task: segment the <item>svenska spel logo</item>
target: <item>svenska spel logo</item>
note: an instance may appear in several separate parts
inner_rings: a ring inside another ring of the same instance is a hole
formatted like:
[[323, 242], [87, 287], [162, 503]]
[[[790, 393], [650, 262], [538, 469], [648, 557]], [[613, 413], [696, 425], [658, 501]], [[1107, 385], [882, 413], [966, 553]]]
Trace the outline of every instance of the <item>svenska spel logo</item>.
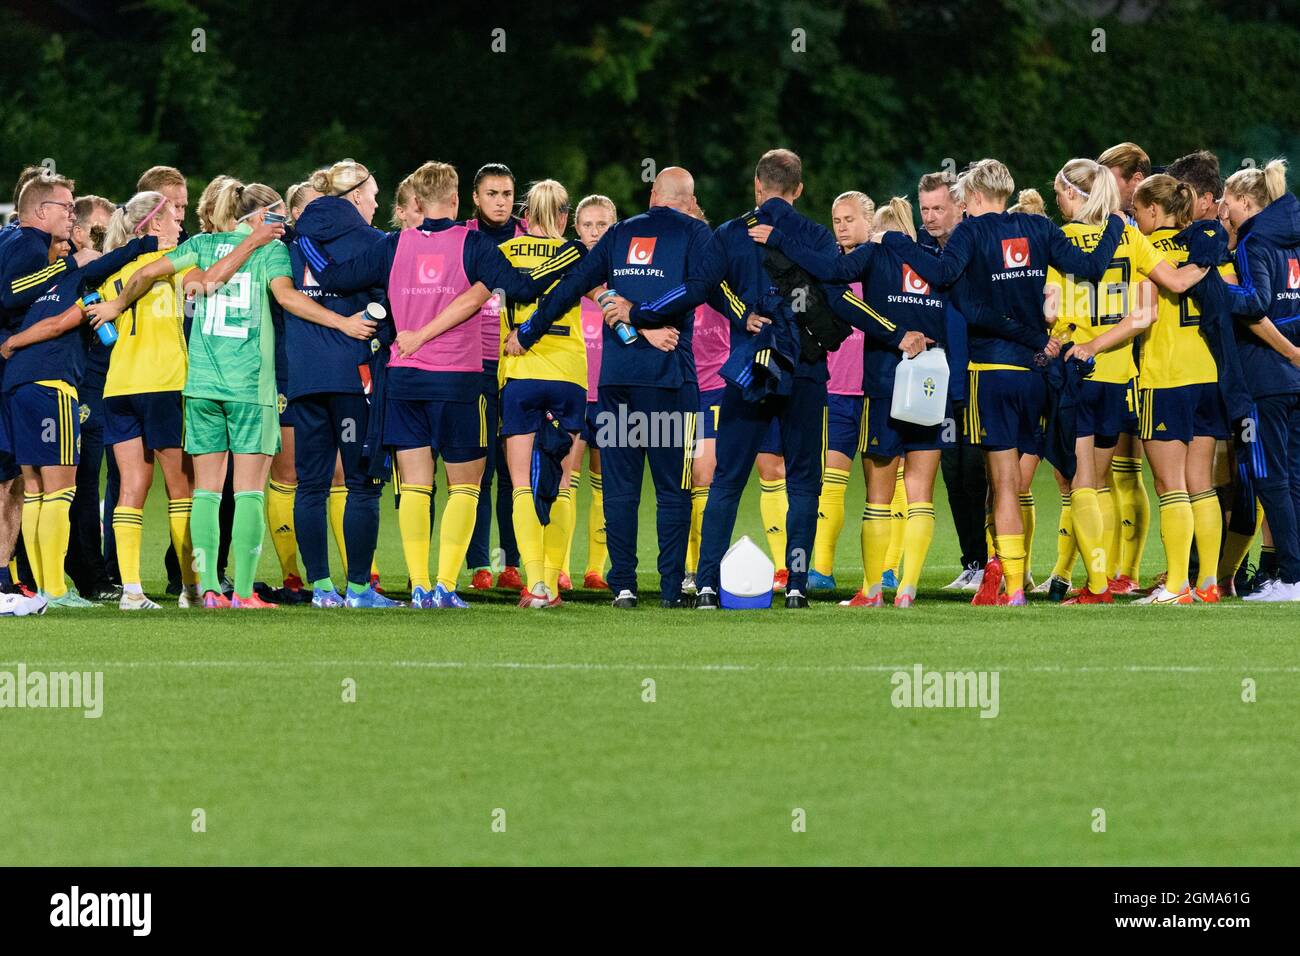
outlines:
[[631, 265], [646, 266], [652, 263], [654, 250], [658, 237], [633, 237], [628, 245], [627, 264]]
[[1300, 289], [1300, 258], [1290, 258], [1288, 262], [1287, 289]]
[[443, 273], [445, 256], [441, 254], [425, 254], [417, 257], [417, 273], [419, 282], [424, 285], [431, 285], [439, 283]]
[[1002, 249], [1005, 269], [1015, 269], [1028, 267], [1030, 258], [1028, 241], [1026, 237], [1015, 238], [1002, 240]]
[[919, 295], [928, 295], [930, 291], [930, 284], [915, 272], [908, 264], [904, 263], [902, 267], [903, 287], [903, 292]]

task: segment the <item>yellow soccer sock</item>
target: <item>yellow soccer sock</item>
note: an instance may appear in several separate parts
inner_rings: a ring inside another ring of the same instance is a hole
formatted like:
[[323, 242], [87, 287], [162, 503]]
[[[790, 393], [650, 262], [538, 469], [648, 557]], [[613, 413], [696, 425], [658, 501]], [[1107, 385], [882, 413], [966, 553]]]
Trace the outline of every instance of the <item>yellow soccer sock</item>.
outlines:
[[603, 574], [608, 553], [607, 547], [603, 503], [603, 486], [601, 474], [593, 472], [589, 474], [592, 497], [588, 520], [588, 554], [586, 572], [591, 573]]
[[1071, 509], [1078, 549], [1083, 559], [1087, 580], [1088, 589], [1094, 594], [1100, 594], [1108, 588], [1107, 571], [1108, 567], [1103, 532], [1103, 526], [1097, 489], [1079, 488], [1071, 491]]
[[1003, 569], [1006, 595], [1012, 596], [1018, 591], [1024, 591], [1025, 550], [1023, 533], [1016, 535], [996, 535], [997, 552]]
[[576, 527], [576, 505], [581, 476], [581, 471], [574, 470], [570, 475], [570, 483], [569, 487], [574, 515], [574, 520], [570, 522], [568, 538], [563, 559], [562, 570], [565, 575], [570, 575], [572, 544]]
[[294, 523], [294, 502], [297, 484], [270, 480], [265, 497], [266, 517], [267, 524], [279, 563], [283, 580], [298, 575], [296, 534]]
[[512, 488], [512, 515], [518, 549], [526, 586], [530, 588], [545, 578], [545, 531], [537, 515], [531, 487]]
[[818, 504], [818, 518], [814, 542], [814, 554], [813, 569], [822, 574], [829, 576], [833, 574], [835, 552], [838, 538], [843, 527], [845, 514], [845, 497], [850, 474], [847, 470], [827, 467], [824, 472], [822, 488]]
[[1232, 581], [1249, 552], [1262, 525], [1263, 515], [1262, 504], [1257, 505], [1253, 532], [1247, 535], [1228, 530], [1225, 537], [1218, 570], [1218, 579], [1227, 582]]
[[1106, 572], [1109, 580], [1118, 576], [1122, 537], [1122, 528], [1119, 521], [1116, 507], [1117, 499], [1110, 486], [1096, 489], [1098, 504], [1102, 519], [1102, 540], [1107, 554], [1107, 565]]
[[43, 496], [37, 532], [42, 569], [41, 573], [46, 593], [53, 598], [61, 596], [67, 592], [64, 576], [64, 567], [70, 535], [70, 507], [75, 494], [75, 485], [47, 493]]
[[328, 498], [328, 519], [331, 531], [339, 553], [343, 574], [346, 578], [347, 570], [347, 556], [344, 531], [344, 517], [348, 493], [347, 486], [331, 486]]
[[1218, 583], [1217, 571], [1219, 562], [1223, 525], [1219, 497], [1212, 488], [1189, 496], [1194, 524], [1194, 534], [1199, 560], [1199, 579], [1196, 586], [1202, 590]]
[[477, 504], [479, 496], [479, 483], [449, 484], [447, 501], [441, 524], [439, 544], [437, 582], [450, 592], [455, 590], [460, 569], [464, 563], [465, 557], [475, 524]]
[[863, 590], [868, 597], [873, 597], [882, 591], [882, 580], [885, 564], [885, 556], [889, 543], [892, 518], [890, 505], [868, 503], [864, 510], [861, 531], [861, 542], [864, 571]]
[[1022, 521], [1025, 552], [1025, 570], [1032, 575], [1032, 554], [1034, 533], [1036, 525], [1036, 506], [1033, 492], [1021, 493], [1019, 497]]
[[182, 583], [187, 586], [197, 586], [198, 577], [193, 565], [193, 552], [190, 531], [190, 523], [193, 501], [190, 497], [168, 500], [168, 519], [169, 533], [174, 551], [177, 556], [181, 575]]
[[549, 522], [543, 529], [545, 576], [545, 582], [552, 594], [559, 594], [558, 580], [574, 523], [573, 488], [560, 489], [550, 511]]
[[1178, 594], [1188, 587], [1190, 551], [1194, 535], [1194, 516], [1188, 493], [1184, 491], [1171, 491], [1159, 495], [1160, 529], [1166, 557], [1167, 580], [1165, 586], [1168, 591]]
[[706, 486], [692, 488], [691, 495], [691, 503], [692, 509], [691, 522], [685, 566], [687, 573], [695, 573], [697, 568], [702, 538], [701, 534], [703, 517], [710, 489]]
[[995, 541], [994, 524], [994, 520], [992, 511], [986, 509], [985, 518], [985, 535], [987, 556], [989, 560], [993, 559], [997, 553]]
[[25, 493], [23, 509], [21, 517], [21, 530], [24, 548], [38, 591], [44, 591], [43, 567], [40, 558], [40, 544], [38, 530], [43, 497], [40, 493], [31, 494]]
[[777, 569], [785, 568], [787, 545], [786, 524], [788, 509], [788, 503], [785, 479], [774, 481], [760, 481], [760, 511], [773, 562]]
[[933, 539], [935, 526], [935, 514], [932, 502], [909, 502], [907, 515], [904, 551], [907, 557], [898, 593], [915, 597], [923, 569], [926, 556]]
[[1119, 522], [1122, 526], [1121, 553], [1119, 563], [1119, 572], [1134, 580], [1138, 580], [1151, 520], [1151, 505], [1146, 485], [1143, 479], [1143, 469], [1142, 458], [1116, 458], [1113, 465], [1115, 486], [1118, 497]]
[[1058, 524], [1057, 549], [1057, 560], [1051, 575], [1067, 582], [1071, 580], [1073, 567], [1077, 553], [1077, 549], [1072, 515], [1070, 494], [1062, 493], [1060, 497], [1060, 514]]
[[431, 525], [430, 512], [431, 486], [409, 484], [403, 483], [401, 500], [398, 511], [400, 536], [412, 587], [430, 590], [429, 560]]
[[885, 559], [885, 570], [898, 571], [904, 556], [904, 537], [906, 528], [907, 508], [907, 499], [904, 481], [904, 470], [900, 467], [896, 474], [896, 482], [891, 503], [891, 532]]
[[127, 507], [118, 504], [114, 510], [112, 520], [120, 577], [124, 586], [134, 585], [138, 587], [141, 583], [140, 570], [140, 560], [143, 526], [143, 509]]

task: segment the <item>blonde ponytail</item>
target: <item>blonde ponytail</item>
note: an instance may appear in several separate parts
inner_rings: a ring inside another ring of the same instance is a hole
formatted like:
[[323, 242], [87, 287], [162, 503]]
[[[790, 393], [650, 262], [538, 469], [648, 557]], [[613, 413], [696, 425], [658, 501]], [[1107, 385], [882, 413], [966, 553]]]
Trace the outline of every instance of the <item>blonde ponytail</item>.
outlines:
[[137, 231], [147, 218], [160, 214], [160, 206], [167, 201], [163, 194], [153, 191], [143, 191], [136, 194], [123, 205], [116, 208], [107, 227], [102, 250], [108, 252], [121, 247], [138, 235]]
[[1276, 158], [1267, 163], [1262, 169], [1254, 167], [1239, 170], [1228, 178], [1225, 184], [1225, 191], [1239, 197], [1249, 198], [1260, 210], [1281, 197], [1287, 192], [1286, 180], [1287, 164], [1286, 159]]
[[563, 237], [563, 229], [560, 222], [561, 218], [567, 214], [568, 200], [567, 190], [558, 182], [551, 179], [535, 182], [529, 189], [525, 199], [526, 217], [530, 225], [539, 229], [546, 237], [558, 239]]
[[912, 206], [908, 200], [902, 197], [892, 197], [887, 204], [876, 211], [874, 219], [874, 226], [876, 231], [902, 231], [914, 241], [918, 238], [913, 219]]
[[1102, 225], [1120, 206], [1120, 195], [1114, 178], [1107, 167], [1087, 158], [1076, 158], [1067, 162], [1057, 174], [1058, 181], [1080, 194], [1086, 200], [1073, 217], [1075, 221], [1091, 225]]

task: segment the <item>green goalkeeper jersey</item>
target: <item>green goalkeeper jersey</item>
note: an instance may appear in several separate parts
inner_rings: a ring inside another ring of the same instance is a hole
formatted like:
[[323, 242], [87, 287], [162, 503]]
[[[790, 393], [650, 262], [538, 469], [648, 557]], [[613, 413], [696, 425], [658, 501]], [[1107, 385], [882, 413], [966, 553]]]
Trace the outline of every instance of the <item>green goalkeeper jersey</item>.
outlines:
[[[292, 278], [291, 264], [287, 246], [277, 240], [255, 250], [241, 269], [217, 293], [196, 297], [188, 343], [189, 368], [183, 395], [188, 397], [271, 406], [277, 405], [274, 328], [271, 311], [270, 282], [278, 277]], [[231, 252], [252, 230], [243, 223], [233, 233], [197, 234], [166, 254], [178, 272], [191, 266], [207, 269]]]

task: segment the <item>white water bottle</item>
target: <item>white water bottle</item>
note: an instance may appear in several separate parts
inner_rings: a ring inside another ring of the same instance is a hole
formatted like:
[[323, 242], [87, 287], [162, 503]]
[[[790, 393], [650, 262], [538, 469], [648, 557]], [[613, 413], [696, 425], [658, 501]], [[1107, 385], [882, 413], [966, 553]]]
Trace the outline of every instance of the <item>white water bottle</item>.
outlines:
[[939, 424], [946, 416], [949, 370], [945, 352], [940, 348], [929, 348], [913, 358], [904, 357], [897, 366], [890, 415], [897, 420], [927, 426]]
[[720, 563], [720, 588], [719, 603], [723, 609], [743, 609], [770, 608], [772, 599], [774, 566], [768, 555], [747, 536], [742, 536], [725, 554]]

